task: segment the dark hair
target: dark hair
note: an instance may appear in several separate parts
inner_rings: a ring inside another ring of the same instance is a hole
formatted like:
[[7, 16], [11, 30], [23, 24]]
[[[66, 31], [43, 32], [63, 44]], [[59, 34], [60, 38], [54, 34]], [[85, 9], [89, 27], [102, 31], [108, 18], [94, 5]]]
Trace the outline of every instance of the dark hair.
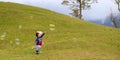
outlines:
[[40, 33], [36, 33], [36, 37], [38, 37], [38, 34]]
[[[44, 33], [39, 37], [41, 38], [46, 34]], [[36, 37], [38, 37], [38, 34], [40, 33], [36, 33]]]

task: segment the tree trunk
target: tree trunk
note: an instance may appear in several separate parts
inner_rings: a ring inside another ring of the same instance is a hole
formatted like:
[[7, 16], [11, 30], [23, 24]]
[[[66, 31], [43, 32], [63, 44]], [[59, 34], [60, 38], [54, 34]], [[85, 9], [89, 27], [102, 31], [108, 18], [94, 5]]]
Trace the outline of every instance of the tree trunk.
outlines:
[[80, 6], [79, 7], [80, 11], [79, 18], [82, 19], [82, 0], [79, 0]]
[[79, 4], [80, 4], [79, 8], [80, 10], [79, 9], [80, 15], [79, 13], [79, 18], [82, 19], [82, 0], [79, 0]]

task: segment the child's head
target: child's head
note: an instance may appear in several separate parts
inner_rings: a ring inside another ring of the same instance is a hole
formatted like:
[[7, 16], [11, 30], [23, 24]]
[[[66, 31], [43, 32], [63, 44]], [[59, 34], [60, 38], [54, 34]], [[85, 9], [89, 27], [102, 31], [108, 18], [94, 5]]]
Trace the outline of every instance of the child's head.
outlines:
[[43, 33], [42, 31], [37, 31], [36, 33], [36, 37], [41, 37]]

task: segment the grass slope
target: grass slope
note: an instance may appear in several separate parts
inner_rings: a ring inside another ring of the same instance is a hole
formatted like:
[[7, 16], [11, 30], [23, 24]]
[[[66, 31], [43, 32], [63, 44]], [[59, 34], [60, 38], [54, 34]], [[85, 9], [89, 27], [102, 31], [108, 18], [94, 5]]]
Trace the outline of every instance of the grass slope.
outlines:
[[[13, 3], [6, 3], [0, 2], [0, 60], [120, 60], [120, 30], [118, 29], [107, 27], [91, 23], [82, 21], [82, 20], [77, 19], [50, 11], [45, 9], [29, 6]], [[35, 33], [37, 30], [41, 30], [46, 32], [46, 36], [44, 37], [45, 43], [43, 47], [42, 48], [42, 52], [41, 54], [37, 56], [34, 54], [35, 49], [32, 49], [32, 46], [34, 46], [35, 42], [34, 43], [35, 37]], [[55, 26], [55, 30], [53, 31], [48, 30], [50, 29], [49, 23], [50, 24], [54, 24]], [[16, 40], [17, 38], [20, 39], [20, 45], [16, 45]], [[3, 35], [5, 35], [6, 33], [6, 36], [4, 40], [2, 40]], [[20, 29], [18, 28], [20, 24], [23, 27]]]

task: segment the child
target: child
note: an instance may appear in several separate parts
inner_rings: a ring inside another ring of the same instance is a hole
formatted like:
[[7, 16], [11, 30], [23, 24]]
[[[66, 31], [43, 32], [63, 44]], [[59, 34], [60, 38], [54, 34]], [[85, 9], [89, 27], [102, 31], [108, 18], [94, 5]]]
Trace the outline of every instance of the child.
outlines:
[[42, 37], [46, 34], [41, 31], [37, 31], [36, 34], [36, 38], [37, 36], [36, 41], [36, 54], [39, 54], [39, 52], [41, 48], [43, 43], [42, 38]]

